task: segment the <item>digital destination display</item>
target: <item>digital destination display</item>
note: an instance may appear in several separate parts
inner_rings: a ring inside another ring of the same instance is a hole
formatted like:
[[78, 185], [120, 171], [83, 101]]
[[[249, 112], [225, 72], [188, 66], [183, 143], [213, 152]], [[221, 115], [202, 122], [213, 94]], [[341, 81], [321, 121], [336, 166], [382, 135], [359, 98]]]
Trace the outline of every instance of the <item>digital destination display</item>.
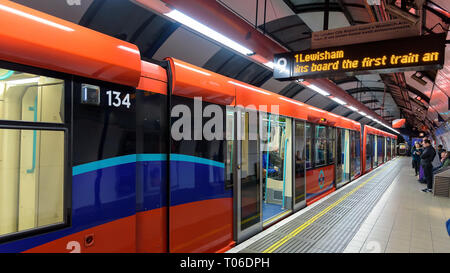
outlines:
[[295, 52], [276, 54], [274, 60], [274, 78], [280, 80], [289, 80], [305, 78], [322, 78], [335, 75], [349, 75], [376, 73], [388, 73], [412, 70], [422, 70], [439, 69], [443, 67], [445, 56], [445, 47], [446, 33], [431, 35], [421, 36], [357, 44]]

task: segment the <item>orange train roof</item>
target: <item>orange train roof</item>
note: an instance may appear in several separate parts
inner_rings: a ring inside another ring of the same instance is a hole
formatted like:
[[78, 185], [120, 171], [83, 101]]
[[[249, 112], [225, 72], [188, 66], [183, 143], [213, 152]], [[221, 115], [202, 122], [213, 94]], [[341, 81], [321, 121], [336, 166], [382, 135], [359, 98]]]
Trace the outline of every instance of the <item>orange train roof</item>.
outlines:
[[[278, 106], [279, 114], [286, 116], [337, 127], [345, 128], [360, 131], [361, 127], [359, 122], [331, 113], [326, 111], [280, 95], [221, 75], [176, 59], [172, 58], [168, 58], [171, 64], [172, 74], [173, 94], [192, 98], [201, 96], [203, 100], [225, 105], [229, 105], [242, 106], [248, 108], [256, 108], [262, 111], [269, 112], [275, 111], [273, 107]], [[260, 106], [267, 107], [261, 109]]]
[[382, 130], [378, 129], [368, 125], [364, 125], [365, 129], [364, 129], [368, 134], [372, 134], [390, 138], [397, 139], [397, 136], [393, 134], [391, 134]]
[[228, 84], [230, 79], [224, 76], [190, 64], [174, 58], [167, 58], [171, 66], [172, 74], [172, 94], [182, 96], [194, 98], [195, 97], [201, 97], [203, 100], [224, 105], [231, 105], [235, 98], [235, 91], [232, 85]]
[[141, 66], [142, 68], [140, 80], [137, 89], [166, 95], [167, 93], [167, 75], [166, 70], [162, 67], [158, 65], [149, 62], [141, 61]]
[[27, 7], [5, 0], [0, 0], [0, 59], [8, 61], [81, 76], [131, 86], [136, 87], [140, 81], [141, 67], [140, 52], [135, 45], [120, 40]]

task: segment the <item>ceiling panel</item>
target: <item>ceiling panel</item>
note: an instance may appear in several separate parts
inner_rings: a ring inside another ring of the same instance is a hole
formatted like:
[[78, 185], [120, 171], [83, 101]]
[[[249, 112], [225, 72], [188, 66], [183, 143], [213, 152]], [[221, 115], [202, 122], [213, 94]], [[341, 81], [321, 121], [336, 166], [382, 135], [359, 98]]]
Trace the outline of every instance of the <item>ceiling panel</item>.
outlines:
[[[201, 67], [214, 55], [218, 52], [221, 48], [208, 40], [201, 37], [182, 27], [180, 27], [166, 40], [156, 52], [153, 57], [153, 59], [162, 60], [166, 57], [173, 57]], [[183, 45], [183, 50], [180, 50], [180, 45]]]

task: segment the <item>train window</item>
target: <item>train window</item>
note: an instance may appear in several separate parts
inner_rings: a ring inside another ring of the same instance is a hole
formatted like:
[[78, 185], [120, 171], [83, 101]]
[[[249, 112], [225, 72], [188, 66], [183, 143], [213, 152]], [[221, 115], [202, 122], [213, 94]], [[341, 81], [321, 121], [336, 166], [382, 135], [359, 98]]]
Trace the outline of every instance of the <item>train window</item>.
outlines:
[[306, 151], [305, 155], [306, 157], [305, 159], [306, 163], [306, 167], [307, 169], [312, 168], [312, 137], [313, 125], [309, 123], [306, 123], [305, 127], [306, 141]]
[[367, 134], [366, 137], [366, 156], [365, 169], [366, 171], [371, 169], [372, 167], [372, 152], [373, 154], [372, 147], [372, 135]]
[[294, 144], [295, 154], [295, 198], [294, 200], [295, 204], [299, 203], [305, 199], [305, 125], [304, 121], [295, 121], [295, 140]]
[[325, 165], [327, 161], [327, 141], [326, 126], [318, 125], [316, 125], [315, 128], [314, 150], [315, 160], [315, 166], [317, 167], [323, 165]]
[[59, 131], [20, 129], [0, 129], [0, 181], [2, 189], [0, 193], [0, 236], [8, 235], [64, 222], [64, 163], [65, 131]]
[[335, 128], [331, 127], [328, 127], [328, 137], [327, 141], [328, 149], [327, 147], [328, 154], [327, 156], [328, 160], [328, 164], [333, 164], [335, 160]]
[[64, 123], [64, 82], [63, 80], [27, 73], [9, 70], [0, 69], [0, 120], [11, 120], [35, 122]]
[[361, 137], [360, 132], [355, 131], [353, 132], [355, 135], [355, 150], [354, 163], [353, 163], [355, 167], [355, 175], [359, 175], [361, 172], [361, 158], [360, 160], [361, 154]]
[[233, 184], [233, 174], [235, 150], [234, 133], [235, 135], [234, 124], [234, 117], [235, 115], [233, 111], [227, 111], [226, 116], [226, 141], [227, 145], [226, 150], [227, 148], [226, 155], [226, 167], [225, 188], [231, 188]]

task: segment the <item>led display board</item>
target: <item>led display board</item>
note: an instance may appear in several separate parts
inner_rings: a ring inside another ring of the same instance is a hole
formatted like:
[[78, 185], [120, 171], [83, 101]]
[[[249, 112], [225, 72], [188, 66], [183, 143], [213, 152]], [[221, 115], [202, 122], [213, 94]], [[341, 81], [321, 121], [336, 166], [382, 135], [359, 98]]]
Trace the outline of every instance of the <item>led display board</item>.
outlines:
[[289, 80], [311, 78], [322, 78], [330, 76], [345, 75], [350, 76], [359, 74], [378, 73], [389, 73], [412, 70], [421, 70], [442, 69], [444, 62], [445, 43], [446, 33], [439, 34], [413, 37], [357, 44], [326, 48], [279, 54], [276, 54], [274, 60], [274, 78], [280, 80]]

